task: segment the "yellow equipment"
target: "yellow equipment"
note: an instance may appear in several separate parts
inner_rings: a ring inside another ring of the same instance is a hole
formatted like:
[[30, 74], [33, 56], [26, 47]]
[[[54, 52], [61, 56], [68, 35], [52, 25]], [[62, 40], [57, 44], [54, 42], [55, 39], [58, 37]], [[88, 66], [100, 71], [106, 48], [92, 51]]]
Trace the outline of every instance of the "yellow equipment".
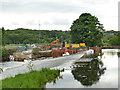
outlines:
[[68, 48], [70, 47], [70, 44], [65, 44], [65, 47]]
[[80, 43], [80, 46], [85, 46], [85, 43]]
[[78, 44], [72, 44], [72, 48], [79, 48], [81, 46]]

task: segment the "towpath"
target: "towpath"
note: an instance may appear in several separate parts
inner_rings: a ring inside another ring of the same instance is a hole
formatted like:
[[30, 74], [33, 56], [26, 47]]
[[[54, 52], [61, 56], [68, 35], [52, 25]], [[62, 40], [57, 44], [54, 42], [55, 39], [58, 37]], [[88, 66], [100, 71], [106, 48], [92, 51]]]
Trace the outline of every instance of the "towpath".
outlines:
[[[57, 67], [59, 69], [67, 67], [69, 67], [71, 64], [72, 63], [76, 60], [78, 60], [85, 54], [83, 53], [79, 54], [76, 54], [67, 56], [54, 58], [50, 58], [42, 60], [39, 60], [31, 61], [33, 65], [33, 70], [41, 70], [43, 68], [53, 68]], [[15, 75], [24, 73], [29, 72], [29, 68], [27, 67], [29, 62], [20, 62], [10, 61], [12, 62], [2, 63], [0, 66], [4, 67], [3, 68], [3, 72], [1, 73], [0, 74], [0, 80], [1, 80], [8, 77], [14, 77]]]

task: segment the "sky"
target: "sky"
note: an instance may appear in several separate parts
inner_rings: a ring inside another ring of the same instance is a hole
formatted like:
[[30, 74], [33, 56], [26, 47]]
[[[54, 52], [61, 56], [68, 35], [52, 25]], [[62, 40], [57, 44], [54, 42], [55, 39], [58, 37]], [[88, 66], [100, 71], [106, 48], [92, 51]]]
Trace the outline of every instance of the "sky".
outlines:
[[[0, 0], [0, 26], [5, 28], [6, 29], [11, 29], [24, 28], [42, 30], [70, 30], [70, 26], [72, 25], [73, 21], [77, 19], [83, 13], [91, 13], [91, 15], [96, 16], [100, 22], [104, 27], [104, 29], [109, 30], [118, 30], [118, 1], [120, 0]], [[39, 26], [40, 23], [40, 28]]]

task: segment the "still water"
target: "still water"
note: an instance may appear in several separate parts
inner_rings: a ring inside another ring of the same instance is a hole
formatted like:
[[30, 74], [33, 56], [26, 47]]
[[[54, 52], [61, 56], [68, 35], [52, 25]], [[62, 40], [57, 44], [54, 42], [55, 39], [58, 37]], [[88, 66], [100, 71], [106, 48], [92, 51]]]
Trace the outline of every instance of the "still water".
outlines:
[[102, 49], [102, 51], [103, 55], [101, 56], [96, 57], [98, 58], [83, 58], [87, 60], [90, 59], [92, 60], [89, 62], [81, 62], [78, 60], [77, 60], [73, 63], [70, 65], [70, 69], [65, 69], [63, 73], [62, 71], [61, 74], [62, 78], [56, 80], [56, 81], [49, 83], [46, 84], [46, 88], [118, 88], [118, 57], [119, 59], [118, 54], [118, 49]]

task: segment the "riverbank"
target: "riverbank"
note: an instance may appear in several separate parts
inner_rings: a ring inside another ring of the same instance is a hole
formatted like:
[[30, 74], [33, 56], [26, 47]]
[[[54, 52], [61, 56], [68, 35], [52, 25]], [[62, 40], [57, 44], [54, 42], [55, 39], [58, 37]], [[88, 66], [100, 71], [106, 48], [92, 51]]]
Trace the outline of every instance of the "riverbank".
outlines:
[[56, 79], [60, 74], [60, 70], [52, 70], [44, 68], [45, 69], [43, 69], [40, 71], [32, 71], [28, 73], [23, 74], [19, 74], [14, 77], [8, 78], [2, 80], [2, 88], [44, 88], [47, 82], [55, 81]]
[[[80, 54], [76, 54], [68, 56], [53, 58], [47, 58], [43, 60], [39, 60], [31, 61], [31, 62], [33, 65], [33, 70], [38, 70], [38, 71], [42, 69], [43, 68], [51, 68], [59, 66], [65, 63], [67, 63], [72, 60], [76, 60], [80, 58], [85, 54], [82, 53]], [[27, 67], [29, 63], [29, 61], [25, 62], [18, 62], [14, 61], [12, 62], [7, 62], [9, 66], [8, 68], [4, 69], [5, 67], [4, 66], [7, 64], [3, 64], [2, 67], [4, 67], [3, 70], [2, 74], [1, 72], [0, 75], [0, 80], [10, 77], [13, 77], [18, 74], [21, 74], [29, 72], [29, 68]]]
[[[72, 62], [70, 63], [71, 65], [66, 64], [65, 66], [64, 64], [65, 70], [61, 74], [63, 77], [63, 79], [58, 79], [55, 84], [51, 83], [47, 83], [46, 86], [46, 88], [118, 88], [118, 62], [119, 58], [117, 54], [118, 50], [119, 49], [102, 49], [102, 54], [103, 52], [102, 56], [99, 56], [95, 58], [82, 58], [79, 60], [74, 60], [73, 64]], [[86, 60], [84, 61], [89, 60], [91, 60], [87, 63], [86, 61], [86, 63], [80, 62], [82, 61]], [[60, 66], [58, 67], [62, 67], [64, 66]]]

